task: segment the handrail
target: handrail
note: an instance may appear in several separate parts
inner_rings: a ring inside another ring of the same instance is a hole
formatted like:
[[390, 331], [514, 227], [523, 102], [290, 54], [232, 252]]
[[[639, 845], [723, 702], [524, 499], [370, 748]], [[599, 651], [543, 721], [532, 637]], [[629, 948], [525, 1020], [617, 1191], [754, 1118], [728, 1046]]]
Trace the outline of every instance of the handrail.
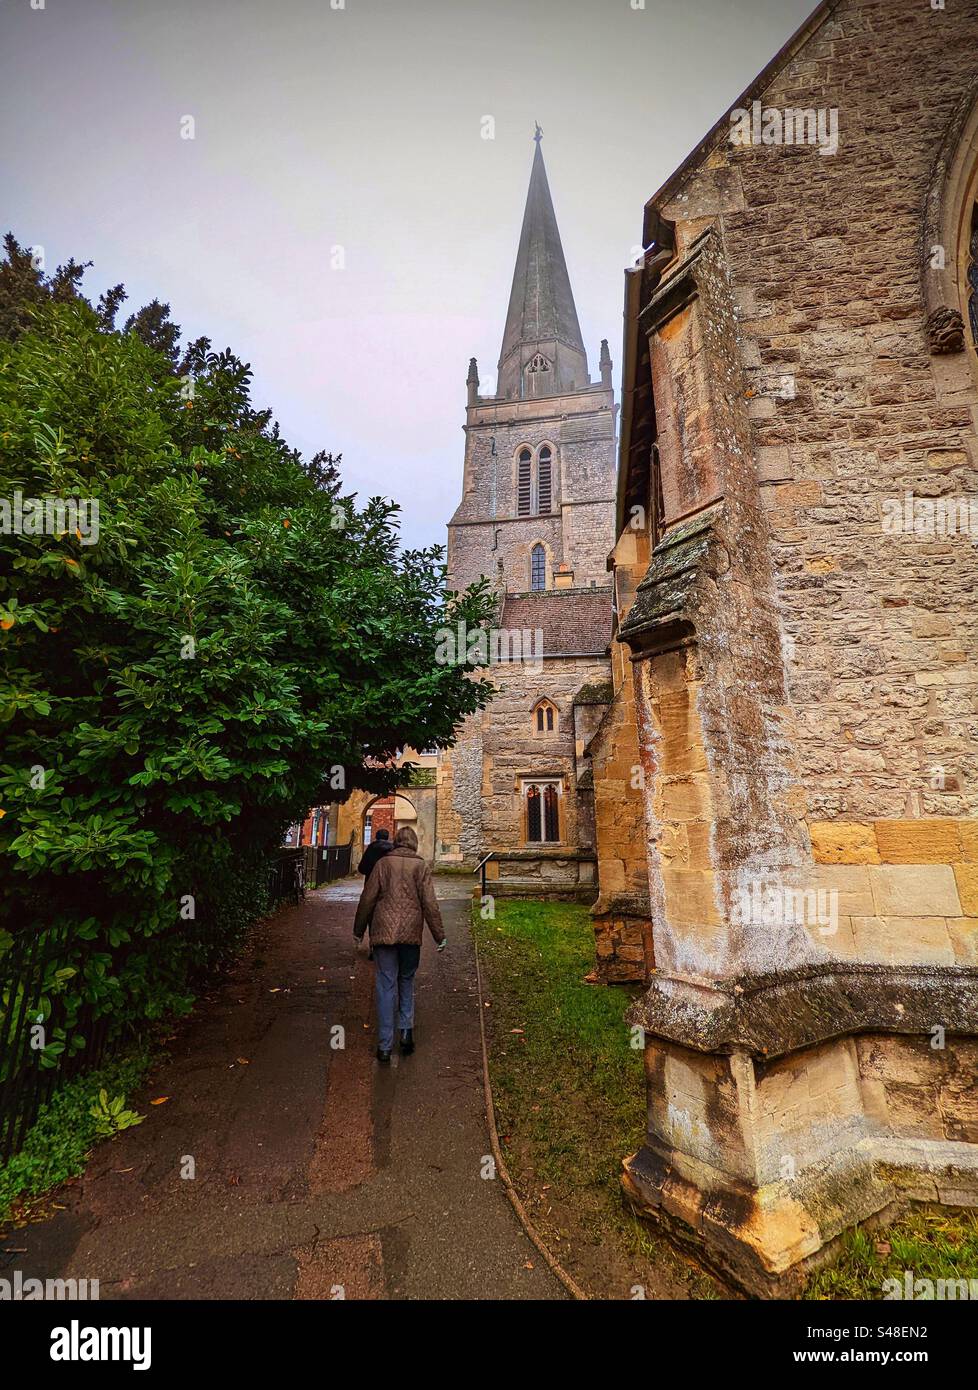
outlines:
[[495, 857], [495, 851], [489, 851], [476, 867], [474, 873], [481, 873], [481, 895], [483, 899], [486, 897], [486, 864]]

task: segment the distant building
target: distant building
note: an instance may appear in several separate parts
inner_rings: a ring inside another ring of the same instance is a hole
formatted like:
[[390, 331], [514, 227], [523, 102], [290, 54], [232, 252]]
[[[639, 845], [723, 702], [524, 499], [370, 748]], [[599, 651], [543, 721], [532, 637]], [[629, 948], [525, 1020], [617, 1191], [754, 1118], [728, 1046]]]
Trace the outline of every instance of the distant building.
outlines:
[[352, 843], [352, 861], [354, 868], [363, 850], [382, 828], [387, 830], [391, 839], [401, 826], [410, 826], [419, 837], [419, 854], [430, 861], [435, 855], [436, 784], [436, 750], [419, 751], [406, 747], [397, 755], [397, 766], [404, 770], [394, 793], [378, 796], [367, 791], [355, 790], [347, 801], [333, 805], [330, 812], [331, 843], [343, 844]]
[[599, 380], [592, 381], [555, 216], [538, 131], [494, 394], [481, 396], [476, 361], [469, 363], [463, 495], [447, 530], [450, 583], [458, 590], [487, 575], [497, 595], [496, 629], [503, 659], [486, 670], [499, 692], [486, 710], [467, 719], [456, 744], [438, 758], [437, 861], [474, 866], [491, 851], [493, 891], [593, 897], [595, 851], [586, 744], [610, 694], [611, 587], [606, 560], [614, 540], [615, 411], [607, 341], [601, 344]]

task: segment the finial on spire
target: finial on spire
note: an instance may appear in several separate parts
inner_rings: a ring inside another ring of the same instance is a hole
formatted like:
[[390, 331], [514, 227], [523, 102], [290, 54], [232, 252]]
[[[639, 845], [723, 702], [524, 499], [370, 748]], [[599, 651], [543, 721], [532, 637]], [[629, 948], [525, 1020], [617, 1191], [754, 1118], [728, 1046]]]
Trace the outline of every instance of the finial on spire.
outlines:
[[535, 121], [535, 127], [534, 140], [538, 147], [543, 135], [543, 130], [539, 123]]

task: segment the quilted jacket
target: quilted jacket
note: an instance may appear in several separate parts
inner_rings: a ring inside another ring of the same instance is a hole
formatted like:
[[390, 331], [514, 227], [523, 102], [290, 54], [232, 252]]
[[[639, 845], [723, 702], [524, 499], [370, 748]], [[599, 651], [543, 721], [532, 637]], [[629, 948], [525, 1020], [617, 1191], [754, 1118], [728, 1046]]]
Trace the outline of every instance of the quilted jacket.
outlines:
[[366, 882], [358, 906], [354, 927], [356, 937], [361, 939], [369, 924], [371, 946], [402, 944], [421, 945], [425, 922], [435, 940], [440, 943], [445, 937], [440, 910], [436, 900], [431, 870], [427, 862], [407, 847], [397, 846], [377, 863]]

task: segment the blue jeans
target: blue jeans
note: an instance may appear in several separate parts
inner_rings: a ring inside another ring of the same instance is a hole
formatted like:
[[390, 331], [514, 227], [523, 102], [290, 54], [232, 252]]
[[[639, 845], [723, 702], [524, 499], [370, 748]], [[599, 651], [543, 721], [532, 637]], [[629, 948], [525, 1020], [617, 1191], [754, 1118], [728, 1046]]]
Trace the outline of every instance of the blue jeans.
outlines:
[[375, 986], [378, 1027], [378, 1048], [388, 1053], [393, 1050], [395, 1025], [395, 1006], [397, 1006], [397, 1027], [402, 1030], [413, 1028], [414, 1014], [414, 978], [419, 965], [421, 949], [419, 945], [400, 944], [396, 945], [377, 945], [372, 947], [375, 970]]

